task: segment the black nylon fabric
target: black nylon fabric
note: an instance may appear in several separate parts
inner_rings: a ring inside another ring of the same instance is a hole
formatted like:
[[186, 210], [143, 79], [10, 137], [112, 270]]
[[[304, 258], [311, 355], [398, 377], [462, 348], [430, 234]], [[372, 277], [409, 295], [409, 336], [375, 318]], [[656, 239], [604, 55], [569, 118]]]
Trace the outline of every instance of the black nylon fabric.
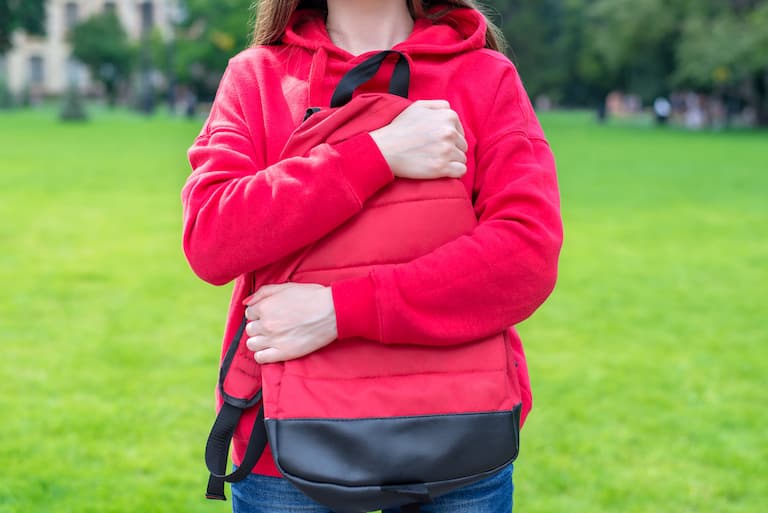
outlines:
[[416, 484], [433, 481], [449, 480], [495, 468], [513, 460], [517, 456], [520, 406], [511, 411], [501, 412], [360, 419], [267, 419], [265, 423], [273, 455], [284, 472], [313, 481], [326, 482], [347, 486]]
[[318, 502], [339, 513], [359, 513], [417, 503], [428, 503], [438, 496], [483, 479], [516, 459], [519, 447], [520, 404], [513, 411], [501, 412], [364, 419], [269, 419], [265, 421], [269, 441], [277, 466], [281, 473], [301, 491]]

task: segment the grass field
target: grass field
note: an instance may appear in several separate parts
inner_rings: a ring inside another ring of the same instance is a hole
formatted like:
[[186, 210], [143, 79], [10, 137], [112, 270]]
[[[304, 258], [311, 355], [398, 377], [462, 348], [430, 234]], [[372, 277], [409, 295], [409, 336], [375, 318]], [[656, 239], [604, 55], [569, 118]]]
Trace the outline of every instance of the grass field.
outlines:
[[[700, 134], [625, 125], [596, 126], [586, 114], [549, 114], [542, 118], [558, 158], [566, 233], [559, 285], [549, 302], [522, 327], [534, 384], [535, 408], [523, 432], [523, 450], [516, 466], [516, 510], [523, 513], [666, 512], [759, 512], [768, 509], [768, 231], [768, 133]], [[63, 126], [50, 111], [0, 114], [0, 348], [0, 512], [228, 512], [229, 505], [201, 499], [206, 476], [200, 456], [212, 416], [212, 395], [221, 330], [229, 289], [203, 285], [189, 271], [180, 252], [180, 189], [188, 172], [184, 153], [200, 123], [99, 112], [90, 124]]]

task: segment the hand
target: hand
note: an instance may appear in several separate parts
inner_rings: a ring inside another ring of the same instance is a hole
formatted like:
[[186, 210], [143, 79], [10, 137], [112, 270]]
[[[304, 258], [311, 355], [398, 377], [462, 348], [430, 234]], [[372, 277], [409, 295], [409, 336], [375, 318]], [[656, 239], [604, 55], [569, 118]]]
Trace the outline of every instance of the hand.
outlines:
[[263, 286], [245, 301], [247, 319], [251, 321], [246, 325], [247, 347], [254, 352], [256, 361], [261, 364], [279, 362], [301, 357], [325, 346], [337, 338], [336, 317], [331, 288], [316, 284], [285, 283]]
[[449, 103], [443, 100], [415, 101], [388, 125], [370, 133], [391, 168], [394, 175], [402, 178], [429, 179], [448, 177], [459, 178], [466, 173], [466, 152], [468, 148], [462, 125], [456, 112], [451, 109]]

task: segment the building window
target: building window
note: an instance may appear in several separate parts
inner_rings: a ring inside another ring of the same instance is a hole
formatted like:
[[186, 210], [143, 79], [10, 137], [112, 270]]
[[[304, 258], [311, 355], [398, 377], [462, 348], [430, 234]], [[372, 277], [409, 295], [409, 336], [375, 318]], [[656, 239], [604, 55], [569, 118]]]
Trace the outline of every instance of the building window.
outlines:
[[38, 55], [34, 55], [29, 57], [29, 85], [39, 85], [44, 83], [44, 62], [43, 57]]
[[104, 12], [110, 14], [116, 15], [117, 13], [117, 7], [115, 2], [113, 1], [106, 1], [104, 4]]
[[67, 32], [77, 25], [79, 18], [79, 5], [75, 2], [67, 2], [65, 5], [65, 28]]
[[141, 28], [142, 32], [146, 32], [151, 31], [154, 25], [154, 20], [153, 3], [150, 1], [145, 1], [140, 4], [140, 10]]

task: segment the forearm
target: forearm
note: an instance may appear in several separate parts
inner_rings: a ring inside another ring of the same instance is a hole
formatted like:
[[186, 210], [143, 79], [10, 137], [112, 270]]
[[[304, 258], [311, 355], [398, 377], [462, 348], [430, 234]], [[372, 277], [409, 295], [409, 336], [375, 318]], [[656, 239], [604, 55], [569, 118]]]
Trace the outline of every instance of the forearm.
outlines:
[[473, 231], [407, 263], [374, 267], [366, 276], [332, 283], [339, 337], [359, 336], [388, 343], [443, 344], [464, 342], [492, 335], [529, 317], [552, 291], [555, 283], [562, 233], [555, 169], [548, 146], [544, 141], [532, 141], [526, 136], [518, 134], [503, 134], [490, 144], [477, 164], [484, 170], [475, 208], [480, 222]]
[[442, 344], [459, 343], [489, 336], [523, 320], [532, 314], [551, 292], [555, 283], [561, 236], [557, 223], [548, 224], [524, 219], [481, 224], [471, 235], [464, 236], [408, 263], [376, 267], [364, 277], [332, 283], [339, 337], [359, 336], [387, 343]]
[[195, 168], [182, 193], [184, 208], [184, 251], [194, 271], [206, 281], [217, 284], [227, 283], [237, 276], [273, 262], [319, 239], [359, 211], [365, 200], [393, 179], [391, 171], [368, 134], [362, 134], [337, 145], [322, 144], [311, 151], [307, 157], [290, 158], [261, 170], [255, 168], [253, 161], [247, 154], [229, 149], [242, 144], [237, 134], [217, 133], [217, 139], [198, 144], [190, 150], [190, 160]]

